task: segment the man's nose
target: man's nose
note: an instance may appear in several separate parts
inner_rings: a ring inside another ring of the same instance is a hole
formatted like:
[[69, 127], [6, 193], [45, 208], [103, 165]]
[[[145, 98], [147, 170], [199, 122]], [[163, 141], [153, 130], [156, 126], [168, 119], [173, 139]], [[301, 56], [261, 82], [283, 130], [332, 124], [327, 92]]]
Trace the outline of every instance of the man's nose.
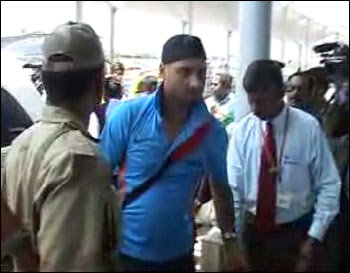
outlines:
[[201, 88], [202, 84], [201, 80], [195, 75], [194, 74], [192, 75], [191, 76], [189, 80], [189, 85], [190, 89], [197, 89]]

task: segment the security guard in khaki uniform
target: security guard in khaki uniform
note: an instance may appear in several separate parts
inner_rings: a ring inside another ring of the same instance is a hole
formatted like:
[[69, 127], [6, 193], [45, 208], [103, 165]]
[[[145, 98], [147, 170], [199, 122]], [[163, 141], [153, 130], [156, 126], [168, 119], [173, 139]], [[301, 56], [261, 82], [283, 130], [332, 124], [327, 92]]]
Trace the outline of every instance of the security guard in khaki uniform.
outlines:
[[[117, 207], [118, 201], [112, 187], [112, 173], [95, 143], [87, 132], [89, 117], [96, 103], [100, 102], [104, 71], [104, 56], [101, 44], [97, 35], [89, 25], [69, 22], [56, 28], [46, 39], [43, 46], [43, 81], [47, 94], [47, 106], [44, 108], [41, 121], [27, 130], [15, 140], [6, 160], [2, 190], [11, 209], [21, 220], [23, 225], [31, 232], [32, 241], [40, 257], [40, 271], [98, 271], [113, 270], [110, 253], [115, 249], [117, 236]], [[15, 257], [16, 270], [21, 262]]]

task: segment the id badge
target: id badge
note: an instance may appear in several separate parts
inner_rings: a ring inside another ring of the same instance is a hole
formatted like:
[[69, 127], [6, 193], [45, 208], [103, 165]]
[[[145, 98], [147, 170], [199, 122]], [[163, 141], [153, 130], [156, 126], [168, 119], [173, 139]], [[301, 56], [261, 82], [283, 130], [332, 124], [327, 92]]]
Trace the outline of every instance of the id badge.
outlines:
[[279, 193], [277, 199], [277, 207], [279, 208], [286, 209], [290, 209], [292, 202], [292, 194], [288, 193]]

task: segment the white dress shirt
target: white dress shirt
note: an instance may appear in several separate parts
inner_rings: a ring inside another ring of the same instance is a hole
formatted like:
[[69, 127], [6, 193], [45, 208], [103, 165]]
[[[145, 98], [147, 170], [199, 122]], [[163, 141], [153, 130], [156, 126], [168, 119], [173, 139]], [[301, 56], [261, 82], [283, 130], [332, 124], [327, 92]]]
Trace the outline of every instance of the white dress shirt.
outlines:
[[[285, 105], [281, 113], [271, 121], [273, 125], [278, 161], [281, 157], [280, 173], [277, 183], [278, 187], [276, 215], [276, 224], [283, 224], [292, 222], [314, 210], [313, 220], [308, 235], [322, 241], [329, 226], [339, 211], [339, 201], [341, 182], [334, 160], [327, 143], [325, 136], [316, 119], [303, 111]], [[228, 169], [229, 181], [234, 193], [236, 214], [236, 229], [241, 232], [244, 213], [246, 211], [256, 214], [258, 187], [263, 134], [267, 124], [251, 113], [236, 125], [232, 135], [228, 152]], [[281, 156], [281, 151], [288, 111], [289, 115], [285, 145]]]

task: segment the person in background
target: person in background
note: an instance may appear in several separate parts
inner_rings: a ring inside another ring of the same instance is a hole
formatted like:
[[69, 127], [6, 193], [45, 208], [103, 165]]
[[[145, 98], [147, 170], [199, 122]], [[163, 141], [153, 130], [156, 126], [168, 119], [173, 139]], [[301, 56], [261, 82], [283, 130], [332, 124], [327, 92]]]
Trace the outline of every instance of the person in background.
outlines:
[[310, 74], [306, 72], [297, 72], [289, 77], [286, 90], [287, 100], [290, 105], [294, 107], [302, 110], [312, 115], [316, 118], [322, 123], [322, 118], [321, 114], [315, 104], [314, 99], [315, 99], [314, 92], [315, 78], [310, 76]]
[[124, 96], [123, 97], [123, 92], [122, 85], [118, 83], [114, 80], [110, 78], [107, 78], [104, 83], [103, 96], [102, 102], [95, 107], [95, 109], [94, 113], [96, 114], [98, 121], [98, 137], [103, 130], [103, 129], [108, 116], [110, 116], [114, 108], [118, 106], [123, 100]]
[[327, 70], [323, 67], [314, 67], [306, 71], [306, 73], [312, 80], [312, 104], [314, 109], [323, 116], [324, 112], [326, 111], [327, 103], [325, 96], [327, 92], [329, 89], [329, 84], [330, 84], [326, 71]]
[[233, 106], [233, 99], [232, 86], [233, 78], [228, 74], [219, 74], [214, 77], [212, 84], [213, 90], [213, 96], [209, 97], [206, 101], [207, 106], [210, 112], [226, 126], [233, 122], [235, 118]]
[[154, 76], [145, 76], [142, 82], [142, 90], [140, 91], [141, 93], [150, 94], [156, 91], [158, 83], [158, 79]]
[[108, 77], [110, 77], [118, 84], [123, 85], [123, 79], [125, 72], [125, 67], [123, 63], [119, 62], [116, 62], [118, 63], [112, 65], [111, 68], [111, 75]]
[[149, 73], [145, 72], [147, 73], [141, 73], [141, 74], [135, 81], [134, 85], [132, 89], [132, 98], [138, 98], [138, 97], [151, 94], [157, 90], [159, 80], [153, 71], [153, 73]]

